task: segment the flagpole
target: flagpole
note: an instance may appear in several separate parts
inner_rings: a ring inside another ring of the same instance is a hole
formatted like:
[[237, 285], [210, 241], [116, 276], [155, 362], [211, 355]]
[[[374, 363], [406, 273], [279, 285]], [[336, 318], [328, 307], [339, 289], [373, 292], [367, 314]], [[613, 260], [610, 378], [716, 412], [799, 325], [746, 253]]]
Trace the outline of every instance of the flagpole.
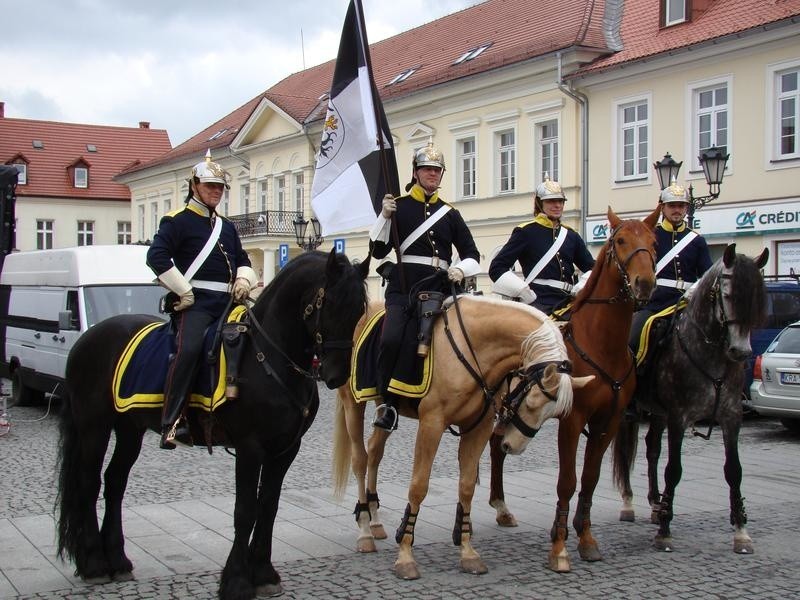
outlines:
[[[378, 109], [380, 99], [375, 85], [363, 11], [361, 0], [353, 0], [358, 20], [359, 33], [364, 51], [364, 57], [370, 81], [370, 89], [373, 99], [373, 111], [377, 130], [382, 172], [384, 179], [388, 184], [390, 180], [388, 176], [388, 164], [386, 156], [386, 149], [384, 145], [383, 130]], [[407, 290], [402, 263], [402, 256], [400, 250], [400, 243], [396, 220], [393, 213], [390, 220], [391, 233], [399, 271], [401, 287], [404, 294]], [[400, 197], [400, 189], [389, 190], [394, 197]]]

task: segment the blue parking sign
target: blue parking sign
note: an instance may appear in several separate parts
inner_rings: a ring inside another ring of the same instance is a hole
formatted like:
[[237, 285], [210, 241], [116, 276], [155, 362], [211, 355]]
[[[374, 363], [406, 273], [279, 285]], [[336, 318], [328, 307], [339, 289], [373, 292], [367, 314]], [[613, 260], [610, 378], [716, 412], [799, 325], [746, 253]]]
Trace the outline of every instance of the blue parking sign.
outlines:
[[289, 244], [279, 244], [279, 268], [283, 268], [287, 264], [289, 260]]
[[345, 252], [345, 239], [341, 238], [336, 238], [338, 239], [334, 239], [334, 248], [336, 253], [339, 254], [344, 254]]

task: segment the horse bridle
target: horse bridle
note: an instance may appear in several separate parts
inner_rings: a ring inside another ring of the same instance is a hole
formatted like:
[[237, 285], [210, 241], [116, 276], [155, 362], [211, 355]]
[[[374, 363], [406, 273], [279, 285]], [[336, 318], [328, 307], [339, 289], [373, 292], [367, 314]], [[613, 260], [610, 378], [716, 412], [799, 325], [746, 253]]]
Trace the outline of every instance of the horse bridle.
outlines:
[[507, 393], [502, 402], [498, 417], [498, 424], [503, 425], [510, 423], [516, 427], [524, 437], [533, 438], [539, 430], [529, 426], [523, 421], [518, 412], [523, 400], [535, 384], [543, 395], [552, 401], [556, 401], [557, 397], [545, 389], [542, 381], [545, 369], [550, 365], [555, 365], [557, 373], [571, 374], [572, 366], [569, 360], [562, 361], [546, 361], [529, 365], [522, 369], [515, 370], [507, 375], [506, 380], [509, 384], [515, 378], [519, 379], [517, 385]]
[[606, 261], [609, 262], [613, 261], [619, 272], [622, 279], [623, 284], [614, 297], [597, 299], [592, 297], [584, 301], [587, 303], [604, 303], [613, 304], [619, 302], [624, 302], [630, 299], [634, 304], [634, 309], [639, 308], [646, 303], [637, 299], [630, 282], [630, 277], [627, 271], [628, 266], [636, 254], [640, 252], [646, 252], [650, 258], [654, 271], [656, 263], [654, 254], [652, 250], [642, 246], [635, 248], [627, 257], [624, 261], [620, 260], [615, 248], [614, 240], [621, 228], [620, 224], [612, 231], [609, 241], [609, 247], [606, 253]]
[[306, 321], [315, 314], [314, 329], [312, 336], [314, 340], [313, 351], [319, 360], [319, 364], [315, 364], [312, 368], [313, 378], [319, 381], [319, 367], [325, 355], [327, 350], [351, 350], [354, 344], [352, 338], [341, 340], [324, 340], [322, 333], [322, 308], [324, 303], [326, 292], [325, 287], [323, 286], [318, 289], [314, 299], [305, 307], [302, 320]]

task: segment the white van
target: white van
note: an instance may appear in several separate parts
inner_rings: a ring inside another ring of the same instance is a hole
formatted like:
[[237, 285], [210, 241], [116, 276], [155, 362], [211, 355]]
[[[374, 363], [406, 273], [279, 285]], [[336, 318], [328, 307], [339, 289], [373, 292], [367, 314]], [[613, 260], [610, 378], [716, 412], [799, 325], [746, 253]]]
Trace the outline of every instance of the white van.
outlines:
[[80, 334], [103, 319], [120, 314], [150, 314], [163, 319], [158, 311], [159, 299], [166, 291], [154, 282], [154, 274], [146, 265], [146, 245], [118, 245], [114, 246], [91, 246], [13, 253], [6, 256], [0, 274], [0, 375], [12, 380], [12, 403], [27, 405], [41, 401], [45, 392], [57, 396], [64, 377], [67, 355]]

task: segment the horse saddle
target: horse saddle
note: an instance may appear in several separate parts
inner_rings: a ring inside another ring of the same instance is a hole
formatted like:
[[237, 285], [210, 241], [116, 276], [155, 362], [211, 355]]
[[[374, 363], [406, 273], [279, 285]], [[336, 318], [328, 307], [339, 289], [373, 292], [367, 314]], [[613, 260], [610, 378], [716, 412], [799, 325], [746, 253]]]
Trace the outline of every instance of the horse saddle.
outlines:
[[637, 371], [648, 364], [653, 362], [658, 351], [672, 330], [677, 317], [684, 309], [687, 304], [683, 301], [675, 305], [672, 305], [653, 315], [646, 320], [642, 328], [639, 345], [636, 356]]
[[[430, 388], [434, 357], [434, 349], [432, 345], [427, 356], [423, 358], [417, 357], [417, 339], [416, 319], [411, 319], [405, 329], [402, 347], [394, 371], [394, 375], [389, 384], [389, 391], [399, 396], [414, 399], [419, 399], [425, 396]], [[379, 398], [377, 370], [380, 334], [386, 312], [382, 309], [371, 317], [355, 343], [353, 363], [351, 369], [350, 388], [356, 402], [366, 402]]]
[[[163, 393], [171, 356], [175, 351], [175, 337], [170, 329], [171, 323], [155, 322], [144, 327], [134, 335], [117, 362], [112, 383], [116, 410], [121, 413], [134, 408], [156, 408], [163, 405], [164, 398]], [[213, 365], [199, 368], [187, 406], [211, 412], [226, 402], [226, 378], [227, 362], [224, 350], [219, 352], [219, 360]], [[213, 344], [217, 328], [216, 324], [206, 330], [203, 357], [208, 356]], [[227, 317], [227, 323], [240, 321], [246, 312], [244, 306], [237, 306]]]

